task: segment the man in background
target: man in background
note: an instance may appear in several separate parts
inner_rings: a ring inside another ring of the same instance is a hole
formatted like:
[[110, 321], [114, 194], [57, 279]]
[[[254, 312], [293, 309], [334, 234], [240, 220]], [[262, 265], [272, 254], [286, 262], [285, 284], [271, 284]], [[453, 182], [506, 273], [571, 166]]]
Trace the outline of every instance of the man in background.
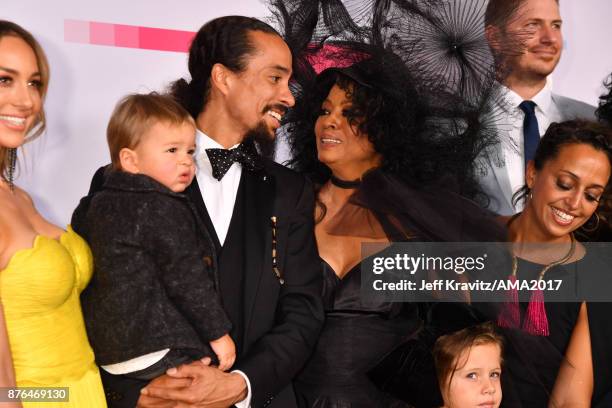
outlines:
[[481, 189], [489, 196], [488, 209], [503, 215], [511, 215], [521, 211], [523, 207], [522, 202], [513, 203], [513, 195], [524, 185], [525, 169], [527, 164], [534, 156], [539, 140], [551, 123], [581, 118], [594, 119], [594, 106], [553, 93], [548, 77], [558, 65], [563, 47], [562, 24], [559, 8], [559, 0], [490, 0], [486, 10], [485, 21], [487, 36], [494, 52], [504, 56], [497, 60], [499, 74], [503, 87], [503, 95], [497, 105], [495, 120], [499, 127], [501, 140], [493, 149], [489, 149], [481, 162]]

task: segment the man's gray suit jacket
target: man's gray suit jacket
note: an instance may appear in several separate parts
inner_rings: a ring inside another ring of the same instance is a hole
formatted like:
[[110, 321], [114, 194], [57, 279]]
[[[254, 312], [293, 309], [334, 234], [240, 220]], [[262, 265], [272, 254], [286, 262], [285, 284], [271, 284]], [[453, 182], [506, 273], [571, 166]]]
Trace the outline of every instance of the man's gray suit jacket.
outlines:
[[[501, 215], [510, 215], [514, 214], [518, 211], [512, 203], [512, 193], [508, 171], [503, 162], [503, 153], [501, 150], [502, 143], [498, 143], [490, 147], [481, 156], [477, 161], [477, 173], [479, 177], [481, 188], [488, 198], [488, 202], [483, 202], [483, 205], [492, 211]], [[566, 121], [576, 119], [582, 119], [595, 120], [595, 107], [583, 102], [552, 93], [552, 102], [548, 113], [552, 123]], [[500, 130], [500, 137], [501, 139], [510, 137], [506, 130]]]

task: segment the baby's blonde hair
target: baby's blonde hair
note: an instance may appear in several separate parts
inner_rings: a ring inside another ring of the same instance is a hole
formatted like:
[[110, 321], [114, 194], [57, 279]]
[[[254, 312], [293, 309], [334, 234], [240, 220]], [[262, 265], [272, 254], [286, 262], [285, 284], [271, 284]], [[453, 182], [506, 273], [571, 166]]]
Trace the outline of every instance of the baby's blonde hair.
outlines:
[[121, 169], [119, 153], [123, 148], [133, 149], [137, 147], [143, 135], [155, 124], [160, 122], [178, 126], [188, 122], [195, 128], [195, 122], [188, 112], [171, 97], [153, 92], [148, 94], [131, 94], [123, 98], [117, 105], [111, 116], [107, 129], [107, 138], [113, 169]]

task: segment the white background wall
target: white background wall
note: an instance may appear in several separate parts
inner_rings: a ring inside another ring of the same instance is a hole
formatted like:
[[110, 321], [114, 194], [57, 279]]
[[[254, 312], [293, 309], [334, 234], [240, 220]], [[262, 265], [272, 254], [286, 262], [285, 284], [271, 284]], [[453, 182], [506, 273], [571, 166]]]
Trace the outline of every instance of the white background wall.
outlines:
[[565, 42], [565, 47], [561, 61], [553, 74], [553, 80], [555, 92], [596, 105], [598, 96], [603, 92], [602, 82], [612, 71], [612, 0], [560, 0]]
[[[238, 14], [260, 17], [268, 15], [264, 6], [259, 0], [108, 0], [102, 1], [80, 0], [21, 0], [1, 2], [0, 18], [14, 21], [31, 31], [42, 44], [50, 60], [52, 75], [46, 106], [48, 130], [42, 137], [26, 146], [20, 160], [20, 172], [18, 184], [30, 192], [42, 214], [59, 225], [65, 225], [78, 201], [87, 191], [92, 174], [100, 166], [109, 162], [105, 136], [106, 123], [117, 100], [127, 93], [162, 89], [171, 81], [187, 74], [187, 54], [72, 43], [64, 41], [64, 19], [71, 19], [195, 31], [206, 21], [221, 15]], [[561, 0], [566, 48], [563, 58], [553, 77], [555, 91], [594, 104], [602, 90], [601, 82], [612, 70], [612, 51], [609, 43], [612, 38], [612, 0]]]

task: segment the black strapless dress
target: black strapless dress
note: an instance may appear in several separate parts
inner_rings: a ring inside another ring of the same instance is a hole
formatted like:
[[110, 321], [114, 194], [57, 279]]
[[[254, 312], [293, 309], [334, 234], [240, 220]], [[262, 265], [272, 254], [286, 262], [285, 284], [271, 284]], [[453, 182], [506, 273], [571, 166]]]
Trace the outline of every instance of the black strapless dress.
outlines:
[[410, 407], [406, 403], [395, 400], [381, 391], [367, 378], [366, 373], [378, 363], [380, 359], [413, 334], [419, 328], [418, 309], [416, 305], [385, 302], [363, 302], [360, 295], [361, 277], [360, 264], [356, 265], [340, 280], [329, 265], [322, 261], [324, 278], [323, 297], [326, 310], [326, 321], [317, 345], [312, 356], [294, 383], [299, 407], [342, 408]]
[[[298, 405], [302, 408], [408, 408], [410, 404], [394, 398], [373, 383], [371, 377], [387, 390], [392, 388], [379, 379], [380, 370], [373, 375], [372, 370], [376, 368], [402, 344], [412, 344], [422, 327], [422, 321], [427, 315], [428, 305], [415, 303], [363, 302], [361, 296], [361, 264], [356, 265], [340, 280], [329, 265], [322, 261], [324, 283], [323, 292], [326, 320], [318, 342], [310, 359], [294, 381]], [[389, 242], [404, 242], [408, 240], [419, 242], [505, 242], [507, 231], [494, 220], [492, 213], [487, 212], [474, 203], [442, 187], [424, 188], [418, 185], [410, 185], [378, 168], [365, 173], [359, 188], [351, 198], [346, 208], [340, 210], [330, 234], [372, 238], [386, 237]], [[400, 368], [410, 382], [424, 387], [403, 387], [402, 396], [413, 389], [426, 399], [439, 400], [437, 382], [432, 369], [424, 373], [417, 371], [421, 366], [404, 366]], [[381, 369], [387, 374], [385, 378], [398, 376], [398, 370], [394, 367]], [[411, 392], [408, 401], [414, 404], [415, 395]]]

